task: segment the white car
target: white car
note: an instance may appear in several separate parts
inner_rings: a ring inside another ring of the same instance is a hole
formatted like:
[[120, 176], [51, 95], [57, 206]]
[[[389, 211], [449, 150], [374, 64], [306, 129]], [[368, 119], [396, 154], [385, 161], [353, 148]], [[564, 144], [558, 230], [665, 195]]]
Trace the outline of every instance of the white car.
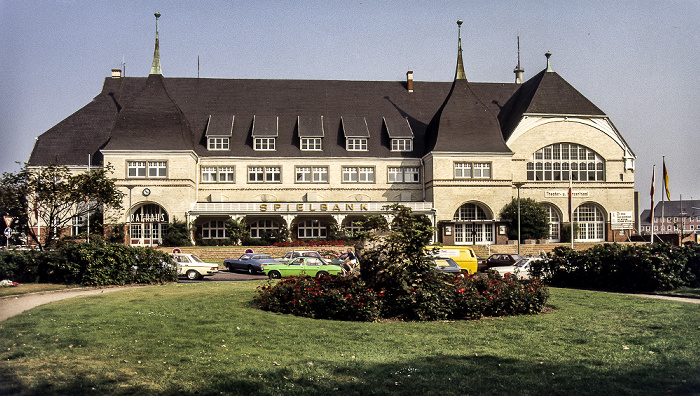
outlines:
[[205, 262], [195, 255], [191, 254], [175, 253], [172, 256], [177, 265], [178, 276], [184, 276], [191, 280], [201, 279], [205, 276], [209, 276], [218, 273], [218, 264], [210, 263]]
[[530, 278], [530, 264], [534, 261], [541, 260], [541, 257], [533, 257], [531, 258], [522, 258], [515, 263], [511, 266], [501, 266], [491, 268], [497, 271], [502, 275], [509, 273], [525, 278]]

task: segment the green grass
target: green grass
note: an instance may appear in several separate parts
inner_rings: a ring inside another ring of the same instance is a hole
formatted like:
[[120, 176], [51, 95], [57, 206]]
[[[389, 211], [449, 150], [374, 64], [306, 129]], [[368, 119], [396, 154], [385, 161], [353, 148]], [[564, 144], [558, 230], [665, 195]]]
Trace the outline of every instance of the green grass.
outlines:
[[688, 394], [700, 392], [700, 305], [578, 290], [551, 289], [551, 312], [542, 315], [449, 322], [411, 323], [392, 322], [364, 323], [313, 320], [265, 312], [251, 308], [255, 287], [263, 281], [168, 285], [134, 289], [57, 302], [34, 309], [0, 323], [0, 394], [162, 394], [241, 395], [311, 394], [500, 395], [567, 395]]
[[28, 283], [26, 284], [20, 284], [19, 286], [9, 287], [0, 287], [0, 297], [10, 296], [15, 295], [20, 295], [39, 292], [61, 290], [79, 287], [74, 285], [51, 284], [37, 283]]

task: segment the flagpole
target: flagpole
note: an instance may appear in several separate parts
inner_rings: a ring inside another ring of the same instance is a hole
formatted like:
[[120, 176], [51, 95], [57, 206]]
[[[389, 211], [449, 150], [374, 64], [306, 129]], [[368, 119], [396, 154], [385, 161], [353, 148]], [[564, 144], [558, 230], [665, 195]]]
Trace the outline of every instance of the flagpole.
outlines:
[[654, 206], [655, 184], [655, 163], [653, 166], [651, 189], [650, 196], [651, 194], [650, 220], [651, 235], [650, 244], [653, 243], [654, 233]]
[[662, 156], [663, 170], [663, 180], [664, 188], [662, 192], [662, 219], [661, 224], [662, 226], [661, 230], [663, 231], [665, 228], [665, 201], [666, 177], [665, 156]]

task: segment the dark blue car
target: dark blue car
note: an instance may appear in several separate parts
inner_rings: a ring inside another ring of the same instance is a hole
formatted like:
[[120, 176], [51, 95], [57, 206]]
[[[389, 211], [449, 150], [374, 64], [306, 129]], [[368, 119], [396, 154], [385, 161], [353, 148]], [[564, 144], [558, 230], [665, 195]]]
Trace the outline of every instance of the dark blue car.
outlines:
[[242, 255], [237, 259], [225, 259], [223, 265], [231, 272], [238, 270], [246, 271], [250, 274], [262, 273], [264, 265], [275, 264], [279, 264], [279, 262], [271, 257], [272, 256], [265, 254], [247, 253]]

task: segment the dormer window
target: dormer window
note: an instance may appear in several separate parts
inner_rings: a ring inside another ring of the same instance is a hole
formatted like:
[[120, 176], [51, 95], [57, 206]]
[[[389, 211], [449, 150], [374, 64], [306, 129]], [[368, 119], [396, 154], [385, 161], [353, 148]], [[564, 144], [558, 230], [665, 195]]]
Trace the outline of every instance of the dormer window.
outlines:
[[349, 151], [368, 151], [368, 139], [366, 138], [347, 138], [346, 141], [346, 150]]
[[276, 151], [276, 139], [278, 135], [278, 116], [263, 116], [255, 115], [253, 119], [252, 137], [254, 141], [254, 150], [259, 151]]
[[323, 116], [298, 116], [297, 120], [297, 124], [300, 141], [300, 149], [303, 151], [322, 151], [322, 141], [325, 134], [323, 126]]
[[409, 152], [413, 150], [413, 148], [412, 139], [400, 138], [402, 139], [391, 139], [391, 151], [402, 152]]
[[366, 121], [364, 117], [347, 117], [343, 116], [341, 119], [343, 130], [346, 140], [346, 151], [368, 151], [368, 146], [369, 132]]
[[413, 151], [413, 141], [414, 135], [407, 118], [395, 117], [383, 117], [384, 125], [391, 140], [391, 151], [396, 152], [409, 152]]
[[228, 115], [210, 115], [207, 124], [205, 135], [207, 139], [207, 149], [210, 151], [228, 151], [230, 148], [230, 139], [232, 135], [234, 116]]

